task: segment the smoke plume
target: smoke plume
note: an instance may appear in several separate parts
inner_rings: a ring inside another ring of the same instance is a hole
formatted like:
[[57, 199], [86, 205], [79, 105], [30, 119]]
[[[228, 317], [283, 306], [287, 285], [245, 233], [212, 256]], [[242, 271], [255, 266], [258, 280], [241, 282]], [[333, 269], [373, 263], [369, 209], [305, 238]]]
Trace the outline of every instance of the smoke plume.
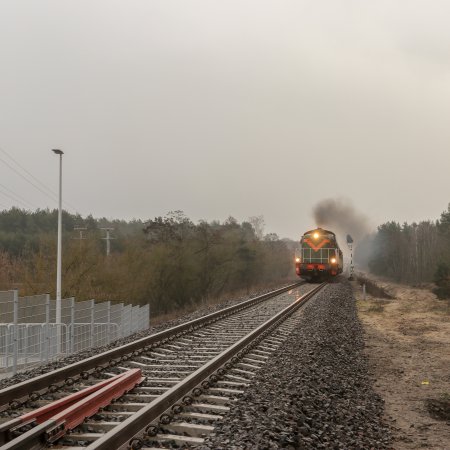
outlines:
[[355, 242], [359, 241], [367, 235], [371, 233], [372, 229], [369, 218], [365, 215], [355, 209], [349, 200], [340, 198], [334, 199], [323, 199], [313, 208], [313, 212], [317, 227], [327, 228], [341, 236], [351, 235]]
[[350, 200], [341, 198], [333, 199], [323, 199], [315, 205], [313, 209], [313, 213], [317, 226], [333, 231], [336, 235], [341, 248], [348, 258], [348, 251], [346, 243], [346, 235], [350, 234], [354, 240], [353, 251], [354, 262], [358, 268], [366, 270], [371, 259], [374, 249], [374, 229], [368, 217], [355, 209]]

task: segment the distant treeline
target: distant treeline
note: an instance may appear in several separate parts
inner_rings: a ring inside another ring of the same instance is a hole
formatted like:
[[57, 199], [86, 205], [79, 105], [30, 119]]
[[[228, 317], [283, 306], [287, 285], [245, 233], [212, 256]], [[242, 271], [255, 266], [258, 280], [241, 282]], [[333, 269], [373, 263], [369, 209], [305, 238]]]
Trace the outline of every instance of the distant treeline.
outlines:
[[[57, 222], [58, 210], [43, 210], [29, 211], [12, 207], [10, 210], [4, 210], [0, 212], [0, 249], [11, 255], [16, 256], [32, 251], [38, 251], [43, 234], [44, 235], [54, 235], [57, 231]], [[83, 218], [80, 214], [73, 214], [63, 211], [62, 218], [62, 227], [65, 237], [71, 237], [76, 238], [77, 234], [74, 230], [75, 227], [80, 227], [87, 228], [87, 236], [100, 238], [101, 231], [101, 227], [113, 227], [115, 235], [119, 237], [119, 242], [114, 243], [118, 248], [121, 243], [121, 237], [142, 232], [144, 224], [141, 220], [133, 220], [128, 222], [123, 220], [109, 220], [105, 218], [94, 219], [91, 215]]]
[[375, 274], [385, 276], [397, 281], [413, 284], [435, 281], [438, 285], [450, 285], [449, 275], [450, 261], [450, 203], [448, 209], [442, 213], [440, 219], [436, 221], [427, 221], [409, 224], [405, 223], [401, 225], [393, 221], [380, 225], [376, 233], [368, 238], [356, 249], [355, 256], [356, 262], [362, 254], [368, 256], [368, 268]]
[[[239, 223], [231, 217], [224, 222], [200, 222], [195, 224], [181, 212], [170, 213], [165, 217], [159, 217], [147, 222], [137, 221], [111, 221], [104, 219], [85, 218], [64, 212], [63, 220], [63, 296], [83, 300], [93, 298], [99, 300], [128, 301], [138, 304], [150, 303], [153, 313], [164, 313], [214, 297], [259, 285], [283, 280], [292, 275], [292, 242], [281, 240], [274, 234], [262, 235], [261, 218], [254, 218], [248, 222]], [[20, 296], [48, 292], [54, 295], [56, 273], [56, 246], [57, 212], [48, 210], [32, 212], [16, 209], [0, 212], [0, 289], [20, 288]], [[111, 256], [105, 256], [105, 244], [100, 227], [115, 227]], [[88, 239], [78, 240], [79, 234], [73, 230], [75, 226], [88, 228], [84, 235]]]

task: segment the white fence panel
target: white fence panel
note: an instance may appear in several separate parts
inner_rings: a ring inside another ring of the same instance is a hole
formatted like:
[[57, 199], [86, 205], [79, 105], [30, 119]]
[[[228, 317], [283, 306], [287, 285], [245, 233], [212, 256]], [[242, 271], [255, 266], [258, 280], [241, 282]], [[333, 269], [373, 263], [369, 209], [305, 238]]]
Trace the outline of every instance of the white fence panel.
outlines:
[[74, 298], [61, 299], [61, 323], [55, 323], [56, 315], [56, 300], [51, 300], [48, 294], [18, 297], [18, 291], [0, 291], [0, 372], [15, 373], [19, 369], [25, 368], [63, 357], [69, 354], [92, 348], [109, 344], [115, 340], [149, 328], [150, 314], [149, 305], [139, 306], [125, 305], [121, 303], [112, 303], [108, 301], [97, 303], [93, 300], [76, 302]]

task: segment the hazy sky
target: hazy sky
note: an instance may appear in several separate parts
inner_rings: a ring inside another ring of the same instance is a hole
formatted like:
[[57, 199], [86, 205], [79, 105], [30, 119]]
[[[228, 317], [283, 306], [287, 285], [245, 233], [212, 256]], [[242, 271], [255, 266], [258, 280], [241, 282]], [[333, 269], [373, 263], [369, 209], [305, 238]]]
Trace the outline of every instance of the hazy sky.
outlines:
[[[263, 213], [268, 230], [293, 239], [314, 225], [311, 213], [314, 204], [325, 197], [347, 197], [376, 224], [391, 219], [410, 221], [438, 217], [450, 200], [450, 4], [447, 0], [307, 1], [154, 0], [132, 1], [1, 0], [0, 7], [0, 147], [38, 179], [57, 191], [57, 157], [50, 152], [53, 147], [64, 150], [64, 197], [72, 211], [114, 218], [148, 218], [182, 209], [191, 219], [224, 220], [231, 214], [240, 220]], [[9, 159], [0, 150], [0, 208], [13, 205], [5, 186], [23, 199], [19, 206], [54, 207], [56, 203], [28, 184], [2, 162]]]

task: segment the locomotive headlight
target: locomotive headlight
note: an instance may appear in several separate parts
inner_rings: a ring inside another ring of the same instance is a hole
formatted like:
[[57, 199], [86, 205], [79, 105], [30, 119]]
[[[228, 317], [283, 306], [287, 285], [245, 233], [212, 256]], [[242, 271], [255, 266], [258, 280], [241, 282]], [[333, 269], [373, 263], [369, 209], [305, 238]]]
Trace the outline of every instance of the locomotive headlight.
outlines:
[[295, 260], [295, 262], [299, 263], [300, 262], [300, 258], [298, 257], [296, 257]]
[[336, 258], [331, 258], [330, 262], [334, 264], [335, 262], [336, 264]]
[[315, 232], [313, 235], [314, 239], [318, 239], [319, 237], [319, 233]]

